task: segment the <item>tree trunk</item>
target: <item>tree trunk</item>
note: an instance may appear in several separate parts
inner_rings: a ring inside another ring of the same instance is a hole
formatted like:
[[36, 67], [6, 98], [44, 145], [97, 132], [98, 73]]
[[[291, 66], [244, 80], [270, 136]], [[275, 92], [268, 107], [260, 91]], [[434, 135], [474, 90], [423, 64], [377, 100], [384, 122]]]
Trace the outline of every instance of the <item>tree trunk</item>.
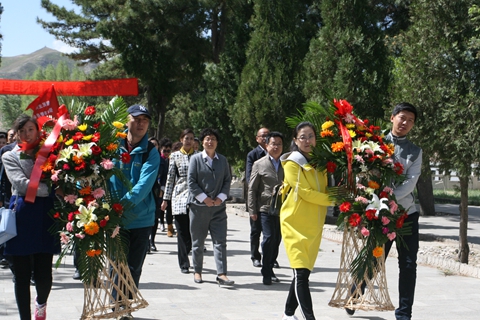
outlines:
[[459, 258], [460, 262], [468, 264], [469, 252], [469, 248], [467, 236], [468, 224], [468, 188], [469, 176], [463, 176], [459, 177], [460, 183], [461, 201], [460, 206], [460, 215], [459, 238], [459, 245], [460, 243], [459, 252]]
[[434, 202], [432, 181], [430, 163], [425, 163], [424, 167], [417, 183], [418, 198], [420, 205], [420, 215], [425, 216], [435, 216], [435, 207]]

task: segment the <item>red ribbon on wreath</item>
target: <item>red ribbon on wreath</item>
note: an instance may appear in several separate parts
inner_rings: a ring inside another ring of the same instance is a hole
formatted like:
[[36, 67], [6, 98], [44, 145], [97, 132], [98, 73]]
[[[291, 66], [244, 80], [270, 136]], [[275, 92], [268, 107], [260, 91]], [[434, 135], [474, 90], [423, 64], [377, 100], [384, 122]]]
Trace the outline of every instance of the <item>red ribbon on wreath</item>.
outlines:
[[31, 174], [29, 183], [27, 187], [27, 192], [25, 197], [25, 201], [30, 203], [34, 203], [36, 196], [37, 191], [40, 181], [42, 173], [42, 169], [41, 168], [46, 161], [49, 155], [50, 151], [57, 140], [65, 120], [69, 119], [69, 115], [65, 105], [59, 106], [58, 115], [59, 117], [52, 131], [49, 135], [44, 144], [39, 151], [36, 158], [34, 167]]

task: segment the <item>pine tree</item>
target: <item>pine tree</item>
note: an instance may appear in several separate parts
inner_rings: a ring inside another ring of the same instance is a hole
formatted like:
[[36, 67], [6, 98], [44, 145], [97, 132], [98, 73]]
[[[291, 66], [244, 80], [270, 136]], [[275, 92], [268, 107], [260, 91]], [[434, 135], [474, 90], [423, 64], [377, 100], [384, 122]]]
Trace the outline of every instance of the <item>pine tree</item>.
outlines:
[[384, 41], [384, 33], [381, 29], [381, 23], [385, 18], [376, 1], [366, 0], [322, 0], [321, 5], [322, 26], [316, 39], [312, 40], [309, 52], [305, 60], [305, 95], [307, 99], [323, 103], [330, 98], [347, 99], [355, 108], [356, 114], [363, 118], [367, 117], [371, 120], [383, 118], [384, 114], [383, 107], [388, 104], [388, 89], [391, 71], [391, 64], [389, 60], [389, 54]]
[[308, 40], [303, 35], [303, 29], [306, 6], [298, 1], [292, 0], [260, 0], [255, 2], [254, 13], [251, 23], [253, 30], [246, 54], [247, 60], [241, 76], [241, 80], [235, 105], [231, 110], [232, 120], [241, 139], [249, 142], [252, 148], [256, 131], [263, 126], [267, 127], [271, 130], [279, 131], [285, 134], [290, 131], [286, 125], [285, 118], [295, 113], [304, 101], [302, 93], [301, 72], [301, 62], [304, 57], [308, 47]]
[[[480, 88], [480, 61], [476, 58], [479, 50], [470, 48], [470, 42], [475, 33], [475, 28], [468, 16], [468, 10], [474, 1], [466, 0], [451, 1], [443, 0], [434, 1], [418, 0], [412, 2], [411, 10], [413, 23], [402, 39], [402, 56], [397, 63], [396, 78], [393, 97], [411, 102], [419, 108], [420, 114], [415, 126], [413, 136], [424, 151], [423, 161], [436, 161], [445, 172], [456, 171], [460, 181], [461, 198], [460, 211], [460, 246], [459, 257], [461, 262], [468, 263], [469, 246], [467, 240], [468, 218], [468, 182], [475, 164], [480, 160], [480, 142], [476, 133], [480, 124], [480, 99], [478, 95]], [[477, 176], [479, 169], [477, 165], [476, 170]]]

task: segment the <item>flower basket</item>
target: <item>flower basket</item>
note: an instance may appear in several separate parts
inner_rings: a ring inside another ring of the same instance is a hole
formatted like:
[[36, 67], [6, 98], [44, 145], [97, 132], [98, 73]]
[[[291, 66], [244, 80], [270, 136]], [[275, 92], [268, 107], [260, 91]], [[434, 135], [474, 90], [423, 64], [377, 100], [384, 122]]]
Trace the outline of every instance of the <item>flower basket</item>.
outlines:
[[328, 306], [340, 308], [347, 308], [353, 310], [376, 311], [390, 311], [394, 310], [388, 291], [385, 269], [385, 258], [384, 254], [374, 260], [375, 261], [371, 276], [370, 276], [366, 269], [363, 279], [359, 280], [352, 276], [350, 267], [353, 261], [359, 254], [366, 244], [366, 238], [359, 232], [357, 228], [345, 227], [343, 237], [340, 267], [334, 292]]
[[81, 320], [116, 318], [148, 306], [148, 302], [144, 300], [134, 282], [127, 264], [124, 262], [114, 261], [107, 256], [109, 255], [104, 255], [106, 263], [104, 268], [99, 271], [97, 278], [89, 283], [84, 283], [84, 304]]

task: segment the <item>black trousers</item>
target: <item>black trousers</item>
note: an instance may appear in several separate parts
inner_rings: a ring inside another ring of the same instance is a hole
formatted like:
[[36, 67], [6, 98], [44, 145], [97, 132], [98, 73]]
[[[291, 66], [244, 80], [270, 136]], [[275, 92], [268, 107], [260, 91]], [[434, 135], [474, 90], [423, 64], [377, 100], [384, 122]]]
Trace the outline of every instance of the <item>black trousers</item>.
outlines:
[[[399, 292], [399, 305], [395, 312], [396, 320], [409, 320], [412, 316], [412, 308], [414, 301], [414, 296], [416, 284], [417, 256], [419, 248], [419, 213], [417, 212], [408, 215], [407, 219], [405, 219], [405, 223], [411, 222], [411, 235], [402, 236], [406, 246], [397, 245], [399, 272], [399, 282], [398, 286]], [[385, 244], [385, 257], [387, 257], [393, 243], [393, 241], [390, 241]]]
[[37, 253], [37, 254], [22, 256], [11, 256], [15, 270], [14, 274], [15, 280], [15, 295], [20, 317], [21, 320], [31, 320], [31, 306], [30, 283], [30, 279], [33, 271], [35, 282], [35, 287], [37, 295], [37, 302], [39, 305], [46, 303], [52, 287], [53, 278], [52, 273], [52, 268], [53, 254], [45, 253]]
[[261, 255], [259, 251], [260, 245], [260, 238], [262, 230], [262, 225], [261, 221], [260, 216], [258, 216], [256, 221], [254, 221], [250, 216], [250, 219], [249, 217], [251, 230], [250, 235], [251, 256], [251, 260], [257, 260], [261, 261]]
[[177, 234], [177, 243], [178, 257], [179, 267], [182, 269], [191, 267], [190, 266], [188, 255], [192, 248], [192, 240], [190, 230], [190, 219], [188, 211], [187, 214], [179, 215], [175, 215], [175, 223]]
[[311, 296], [309, 288], [309, 280], [310, 270], [304, 268], [299, 269], [293, 269], [294, 277], [291, 284], [285, 307], [285, 315], [290, 316], [294, 315], [296, 308], [300, 305], [301, 309], [304, 319], [309, 320], [314, 320], [313, 308]]
[[279, 251], [279, 246], [281, 242], [281, 238], [280, 221], [279, 216], [270, 215], [264, 212], [261, 212], [258, 218], [261, 220], [263, 236], [262, 247], [263, 259], [261, 272], [264, 277], [271, 277], [274, 275], [273, 268], [273, 263], [277, 260]]

